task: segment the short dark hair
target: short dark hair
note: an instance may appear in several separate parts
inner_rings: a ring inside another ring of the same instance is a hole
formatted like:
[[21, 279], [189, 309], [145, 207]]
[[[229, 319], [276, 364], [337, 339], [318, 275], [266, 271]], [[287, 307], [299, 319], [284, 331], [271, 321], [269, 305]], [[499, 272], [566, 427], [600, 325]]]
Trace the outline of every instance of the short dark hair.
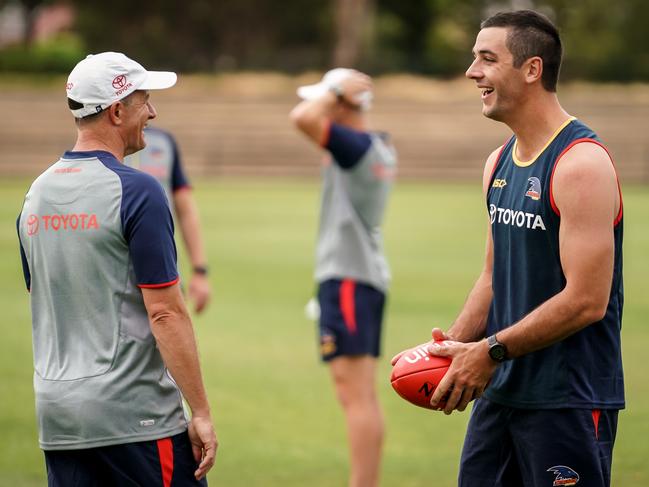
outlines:
[[558, 30], [554, 24], [544, 15], [531, 10], [520, 10], [509, 12], [500, 12], [481, 22], [481, 29], [492, 27], [512, 28], [507, 36], [506, 45], [513, 56], [514, 67], [519, 68], [528, 59], [535, 56], [540, 57], [543, 62], [542, 85], [547, 91], [556, 92], [562, 58], [562, 45]]

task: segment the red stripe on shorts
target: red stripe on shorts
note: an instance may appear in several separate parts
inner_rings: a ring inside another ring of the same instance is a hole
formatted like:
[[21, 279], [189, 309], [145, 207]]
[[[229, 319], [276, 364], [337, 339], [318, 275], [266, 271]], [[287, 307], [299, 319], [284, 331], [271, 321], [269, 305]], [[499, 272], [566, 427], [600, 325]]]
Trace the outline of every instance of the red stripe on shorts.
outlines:
[[599, 423], [601, 412], [601, 411], [597, 409], [593, 409], [592, 412], [593, 423], [594, 423], [596, 439], [599, 439], [598, 430]]
[[352, 280], [346, 279], [341, 282], [339, 299], [340, 303], [340, 307], [344, 322], [349, 332], [353, 334], [356, 333], [357, 327], [356, 328], [355, 307], [355, 282]]
[[166, 438], [157, 440], [158, 451], [161, 468], [163, 487], [170, 487], [172, 479], [174, 466], [173, 450], [173, 446], [171, 438]]

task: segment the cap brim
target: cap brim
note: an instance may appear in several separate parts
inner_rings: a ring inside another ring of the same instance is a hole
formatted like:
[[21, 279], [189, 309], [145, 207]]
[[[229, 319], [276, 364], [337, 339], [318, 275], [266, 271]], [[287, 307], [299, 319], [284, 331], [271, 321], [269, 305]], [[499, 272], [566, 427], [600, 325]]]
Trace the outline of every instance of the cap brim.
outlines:
[[159, 71], [147, 71], [147, 77], [143, 83], [137, 88], [141, 90], [149, 90], [166, 89], [175, 85], [177, 81], [177, 76], [175, 72]]
[[297, 94], [301, 99], [306, 100], [312, 100], [320, 97], [327, 93], [328, 87], [322, 83], [316, 83], [318, 84], [308, 85], [302, 86], [297, 89]]

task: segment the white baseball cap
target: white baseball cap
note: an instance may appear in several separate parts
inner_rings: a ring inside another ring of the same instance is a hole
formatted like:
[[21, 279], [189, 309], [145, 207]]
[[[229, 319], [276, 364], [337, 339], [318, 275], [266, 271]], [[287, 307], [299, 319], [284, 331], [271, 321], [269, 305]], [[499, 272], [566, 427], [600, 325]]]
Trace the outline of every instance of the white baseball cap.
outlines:
[[[357, 71], [347, 68], [335, 68], [326, 72], [320, 82], [315, 84], [302, 86], [297, 89], [297, 94], [301, 99], [310, 100], [316, 99], [324, 95], [329, 91], [338, 86], [338, 85]], [[362, 110], [368, 110], [371, 106], [373, 95], [371, 91], [366, 91], [357, 95], [356, 99]]]
[[98, 113], [137, 90], [150, 90], [170, 88], [177, 82], [177, 73], [162, 71], [148, 71], [141, 65], [121, 53], [111, 52], [104, 52], [99, 54], [89, 55], [77, 64], [71, 72], [66, 85], [67, 97], [83, 106], [75, 109], [70, 110], [76, 118], [81, 118]]

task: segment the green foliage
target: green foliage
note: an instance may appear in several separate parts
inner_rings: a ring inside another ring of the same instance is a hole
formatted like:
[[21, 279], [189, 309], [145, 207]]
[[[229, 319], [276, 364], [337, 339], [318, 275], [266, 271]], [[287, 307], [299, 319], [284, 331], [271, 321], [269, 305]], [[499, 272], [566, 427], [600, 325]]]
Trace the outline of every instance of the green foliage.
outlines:
[[85, 49], [81, 38], [77, 35], [69, 33], [63, 33], [54, 38], [29, 45], [16, 45], [0, 50], [0, 72], [45, 73], [53, 74], [58, 73], [68, 73], [85, 55]]
[[78, 13], [77, 27], [92, 51], [117, 50], [142, 61], [144, 65], [186, 71], [205, 71], [255, 68], [289, 70], [302, 69], [323, 64], [328, 53], [321, 47], [330, 43], [331, 11], [328, 0], [310, 0], [308, 9], [301, 0], [285, 0], [278, 2], [271, 0], [187, 0], [183, 2], [172, 0], [157, 0], [149, 2], [133, 2], [129, 0], [116, 0], [108, 3], [100, 0], [75, 0]]
[[[242, 487], [340, 486], [346, 483], [347, 463], [343, 418], [334, 396], [326, 367], [318, 363], [314, 325], [303, 317], [303, 307], [315, 288], [311, 278], [318, 203], [318, 185], [314, 182], [224, 180], [197, 182], [195, 191], [204, 224], [207, 251], [213, 271], [214, 301], [206, 313], [195, 319], [205, 379], [221, 444], [213, 472], [209, 476], [211, 485]], [[479, 180], [466, 185], [397, 183], [386, 220], [386, 244], [394, 276], [388, 307], [378, 387], [388, 425], [381, 485], [404, 487], [434, 486], [449, 487], [456, 485], [457, 464], [469, 413], [445, 415], [409, 406], [390, 389], [388, 358], [395, 352], [427, 339], [433, 326], [447, 327], [458, 311], [480, 269], [484, 247], [485, 211]], [[3, 379], [0, 383], [0, 426], [4, 440], [0, 445], [0, 486], [44, 486], [43, 454], [38, 450], [33, 399], [29, 299], [22, 282], [14, 222], [29, 182], [0, 181], [0, 224], [6, 231], [0, 233], [0, 291], [3, 301], [3, 350], [0, 361]], [[646, 296], [646, 277], [649, 273], [646, 251], [649, 246], [649, 190], [645, 187], [625, 187], [625, 312], [623, 340], [628, 406], [620, 415], [613, 470], [613, 486], [649, 486], [649, 442], [649, 383], [645, 377], [649, 306]]]
[[[147, 2], [86, 0], [71, 0], [78, 12], [75, 29], [90, 53], [111, 50], [124, 52], [151, 67], [188, 72], [207, 72], [256, 69], [295, 72], [329, 68], [336, 39], [335, 0], [215, 0], [151, 0]], [[496, 0], [369, 0], [371, 12], [368, 25], [360, 25], [363, 48], [356, 66], [374, 74], [403, 71], [448, 77], [462, 75], [471, 58], [471, 48], [481, 20], [500, 9], [505, 10], [521, 2]], [[550, 15], [560, 28], [566, 49], [563, 78], [617, 81], [649, 80], [649, 13], [644, 0], [530, 0], [523, 3]], [[57, 41], [46, 54], [39, 49], [13, 48], [0, 53], [0, 71], [42, 71], [65, 72], [82, 44], [71, 45], [66, 41]], [[28, 7], [49, 2], [21, 0]]]

